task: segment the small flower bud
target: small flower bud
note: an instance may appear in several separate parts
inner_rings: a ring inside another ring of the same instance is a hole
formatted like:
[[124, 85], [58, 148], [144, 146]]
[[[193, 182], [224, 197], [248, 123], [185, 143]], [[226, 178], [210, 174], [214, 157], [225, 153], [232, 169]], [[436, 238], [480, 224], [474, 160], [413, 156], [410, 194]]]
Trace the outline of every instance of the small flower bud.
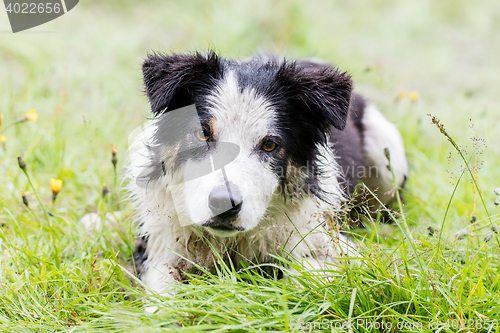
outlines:
[[470, 223], [475, 223], [477, 221], [478, 217], [476, 214], [473, 214], [471, 217]]
[[498, 199], [497, 198], [494, 202], [494, 203], [496, 206], [500, 205], [500, 200]]
[[26, 170], [26, 164], [24, 160], [23, 160], [21, 156], [18, 156], [18, 163], [20, 168], [24, 171]]
[[387, 147], [385, 148], [384, 149], [384, 154], [389, 161], [390, 161], [390, 151], [388, 147]]
[[112, 158], [111, 160], [114, 167], [116, 170], [117, 158], [117, 147], [113, 144], [111, 144], [112, 152]]
[[390, 152], [389, 148], [385, 147], [387, 148], [384, 148], [384, 154], [386, 157], [389, 163], [387, 166], [386, 166], [389, 171], [391, 171], [390, 160]]
[[498, 187], [494, 189], [494, 193], [497, 195], [500, 195], [500, 188]]
[[102, 189], [101, 194], [102, 192], [102, 198], [105, 198], [108, 193], [109, 195], [110, 191], [107, 187], [105, 183], [102, 184]]
[[26, 207], [29, 207], [29, 203], [28, 198], [29, 192], [25, 192], [21, 190], [20, 189], [23, 203]]

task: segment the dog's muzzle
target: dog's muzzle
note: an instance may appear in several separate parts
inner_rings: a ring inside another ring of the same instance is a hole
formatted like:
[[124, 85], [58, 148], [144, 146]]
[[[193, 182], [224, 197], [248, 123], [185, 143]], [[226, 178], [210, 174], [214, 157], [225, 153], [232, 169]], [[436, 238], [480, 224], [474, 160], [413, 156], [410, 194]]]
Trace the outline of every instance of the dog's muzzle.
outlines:
[[243, 228], [234, 226], [232, 223], [237, 218], [242, 206], [242, 197], [237, 187], [230, 182], [225, 183], [227, 184], [214, 188], [209, 196], [208, 204], [213, 217], [202, 226], [221, 231], [242, 231]]

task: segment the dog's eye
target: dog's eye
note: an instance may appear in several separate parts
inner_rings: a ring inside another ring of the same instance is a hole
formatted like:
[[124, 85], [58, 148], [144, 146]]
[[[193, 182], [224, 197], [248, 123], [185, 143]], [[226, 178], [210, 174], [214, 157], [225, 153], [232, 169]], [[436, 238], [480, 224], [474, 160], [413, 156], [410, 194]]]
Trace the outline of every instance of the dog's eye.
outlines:
[[207, 131], [205, 130], [199, 130], [195, 132], [195, 134], [196, 138], [201, 141], [208, 141], [209, 137], [210, 137]]
[[261, 147], [262, 147], [263, 150], [267, 152], [271, 152], [275, 150], [278, 146], [274, 141], [268, 140], [264, 142]]

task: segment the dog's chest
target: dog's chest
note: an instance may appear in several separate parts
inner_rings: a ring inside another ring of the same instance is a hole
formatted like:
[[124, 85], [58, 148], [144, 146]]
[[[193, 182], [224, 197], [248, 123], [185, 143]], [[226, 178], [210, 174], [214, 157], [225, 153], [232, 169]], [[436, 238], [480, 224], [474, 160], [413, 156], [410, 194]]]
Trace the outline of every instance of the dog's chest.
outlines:
[[[240, 234], [233, 238], [217, 238], [205, 233], [201, 234], [197, 231], [190, 235], [189, 239], [184, 241], [184, 246], [185, 257], [194, 263], [194, 266], [211, 267], [219, 261], [230, 262], [236, 267], [241, 267], [242, 261], [244, 265], [275, 262], [275, 255], [285, 255], [296, 250], [296, 244], [309, 233], [323, 233], [330, 229], [332, 224], [327, 222], [330, 213], [315, 199], [306, 199], [301, 202], [281, 207], [275, 207], [269, 218], [256, 228], [246, 233]], [[187, 266], [186, 262], [182, 259], [183, 265]]]

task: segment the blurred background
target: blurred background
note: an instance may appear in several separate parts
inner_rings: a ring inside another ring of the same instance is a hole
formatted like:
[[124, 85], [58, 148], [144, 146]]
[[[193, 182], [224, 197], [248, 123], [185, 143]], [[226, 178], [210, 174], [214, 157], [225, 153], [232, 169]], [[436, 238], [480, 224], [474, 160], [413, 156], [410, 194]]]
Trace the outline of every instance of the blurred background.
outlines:
[[[478, 178], [489, 206], [493, 210], [493, 188], [500, 186], [499, 154], [500, 84], [500, 0], [430, 0], [310, 1], [280, 0], [230, 1], [168, 0], [136, 1], [127, 0], [95, 1], [84, 0], [64, 16], [28, 31], [12, 34], [6, 12], [0, 8], [0, 108], [4, 126], [34, 108], [39, 116], [37, 121], [12, 126], [1, 133], [5, 138], [4, 149], [0, 148], [0, 202], [11, 210], [20, 212], [23, 208], [19, 191], [29, 189], [26, 180], [17, 166], [16, 156], [23, 155], [32, 173], [32, 179], [43, 201], [50, 202], [49, 178], [64, 180], [64, 186], [57, 204], [59, 213], [66, 213], [74, 220], [95, 209], [101, 194], [102, 183], [107, 183], [113, 193], [118, 193], [119, 181], [115, 182], [111, 157], [111, 143], [116, 144], [118, 152], [118, 173], [122, 172], [122, 164], [126, 158], [128, 135], [148, 117], [148, 104], [142, 90], [141, 63], [148, 52], [187, 52], [213, 49], [223, 56], [240, 58], [261, 51], [277, 53], [290, 58], [305, 57], [321, 57], [353, 75], [356, 90], [378, 105], [383, 113], [400, 128], [404, 137], [412, 172], [406, 196], [410, 218], [425, 225], [438, 224], [463, 166], [446, 139], [431, 122], [428, 113], [439, 118], [473, 164], [477, 155]], [[457, 194], [451, 213], [458, 225], [466, 222], [473, 209], [474, 198], [471, 185], [466, 185]], [[485, 146], [470, 137], [486, 139]], [[119, 209], [128, 209], [124, 203], [117, 203]], [[6, 211], [1, 211], [0, 218], [6, 219]]]

